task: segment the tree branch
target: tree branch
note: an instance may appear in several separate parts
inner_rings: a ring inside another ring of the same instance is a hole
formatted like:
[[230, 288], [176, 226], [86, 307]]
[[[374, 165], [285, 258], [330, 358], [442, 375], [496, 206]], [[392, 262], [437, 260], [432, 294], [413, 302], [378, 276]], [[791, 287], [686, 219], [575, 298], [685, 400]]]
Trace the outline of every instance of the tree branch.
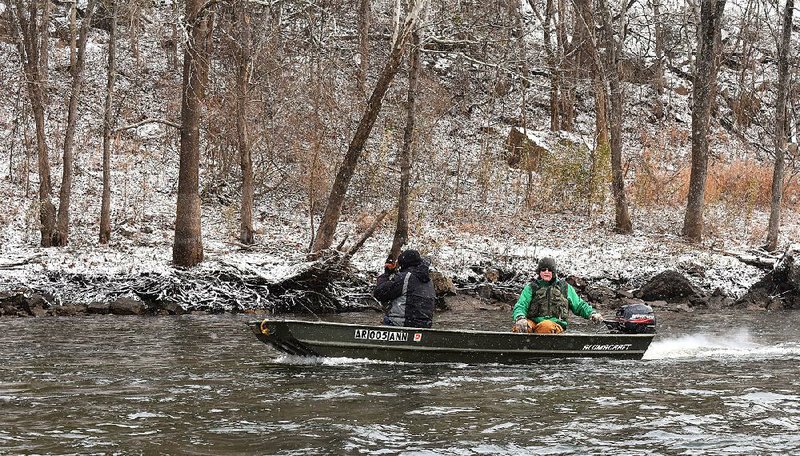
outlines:
[[182, 125], [173, 121], [163, 119], [147, 118], [143, 120], [126, 126], [118, 127], [112, 131], [117, 132], [137, 128], [143, 125], [151, 123], [157, 123], [173, 127], [179, 130], [182, 128]]
[[347, 251], [342, 260], [345, 261], [354, 255], [364, 244], [373, 234], [387, 215], [391, 212], [389, 209], [384, 209], [378, 216], [369, 227], [363, 234], [359, 240]]

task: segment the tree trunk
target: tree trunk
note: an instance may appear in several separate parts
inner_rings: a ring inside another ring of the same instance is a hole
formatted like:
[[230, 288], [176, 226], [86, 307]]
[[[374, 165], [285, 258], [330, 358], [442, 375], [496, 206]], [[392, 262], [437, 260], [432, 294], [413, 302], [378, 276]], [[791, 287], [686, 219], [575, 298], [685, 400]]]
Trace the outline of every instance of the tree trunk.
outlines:
[[237, 53], [237, 72], [236, 85], [237, 89], [236, 112], [236, 126], [242, 176], [242, 191], [240, 233], [239, 239], [244, 244], [249, 245], [254, 243], [254, 233], [252, 220], [253, 206], [253, 169], [251, 152], [248, 140], [246, 115], [249, 92], [249, 79], [252, 55], [251, 56], [250, 32], [251, 22], [245, 1], [240, 1], [236, 3], [237, 11], [237, 19], [239, 30], [239, 35]]
[[794, 0], [786, 0], [784, 15], [781, 41], [778, 50], [778, 85], [777, 90], [775, 134], [774, 138], [775, 158], [774, 170], [771, 191], [771, 197], [770, 214], [768, 226], [767, 243], [766, 247], [768, 251], [775, 251], [778, 245], [783, 187], [784, 162], [786, 139], [786, 123], [787, 101], [789, 89], [789, 75], [788, 54], [790, 49], [794, 3]]
[[[32, 110], [36, 126], [38, 172], [40, 181], [39, 186], [40, 216], [41, 225], [40, 229], [41, 235], [41, 245], [45, 247], [52, 247], [52, 239], [56, 229], [56, 209], [51, 199], [52, 187], [50, 173], [49, 152], [46, 140], [44, 96], [40, 87], [30, 90]], [[28, 84], [37, 85], [41, 83], [34, 80]]]
[[708, 135], [711, 107], [716, 94], [716, 82], [717, 66], [715, 60], [717, 56], [717, 44], [719, 40], [721, 21], [726, 0], [701, 1], [700, 37], [693, 81], [692, 136], [692, 160], [689, 190], [682, 235], [692, 242], [702, 241], [704, 202], [708, 160]]
[[359, 21], [358, 25], [359, 35], [359, 49], [360, 59], [358, 68], [357, 83], [357, 87], [359, 94], [364, 95], [366, 90], [366, 85], [367, 73], [369, 65], [369, 37], [370, 15], [370, 0], [359, 0]]
[[129, 2], [129, 11], [128, 15], [129, 19], [129, 26], [128, 28], [131, 34], [130, 39], [131, 51], [138, 68], [140, 64], [139, 35], [139, 29], [142, 12], [140, 2], [136, 1]]
[[213, 19], [209, 10], [200, 11], [205, 0], [187, 0], [185, 12], [188, 41], [185, 46], [184, 59], [181, 115], [180, 158], [177, 206], [176, 210], [175, 237], [173, 247], [173, 263], [179, 266], [192, 267], [203, 261], [203, 251], [201, 229], [201, 206], [199, 192], [199, 156], [200, 140], [199, 129], [208, 76]]
[[177, 73], [179, 69], [178, 48], [178, 44], [180, 40], [180, 35], [178, 29], [179, 5], [177, 1], [173, 1], [171, 8], [174, 16], [174, 20], [170, 21], [171, 23], [172, 41], [170, 49], [168, 50], [170, 65], [173, 70]]
[[[652, 0], [652, 6], [654, 22], [654, 31], [656, 67], [653, 83], [654, 89], [660, 97], [664, 91], [664, 61], [665, 57], [664, 52], [664, 24], [662, 23], [661, 4], [662, 0]], [[661, 100], [658, 98], [657, 104], [661, 105]]]
[[384, 96], [399, 68], [405, 46], [411, 32], [415, 26], [421, 9], [426, 0], [415, 0], [414, 6], [409, 13], [403, 26], [394, 43], [386, 64], [380, 74], [358, 126], [334, 181], [318, 231], [312, 247], [312, 254], [316, 254], [330, 247], [337, 227], [345, 195], [359, 158], [380, 110]]
[[560, 130], [571, 131], [574, 129], [574, 125], [576, 113], [575, 106], [575, 93], [576, 79], [573, 58], [567, 56], [575, 55], [575, 40], [571, 44], [567, 39], [566, 23], [567, 11], [566, 0], [558, 0], [558, 13], [559, 19], [556, 26], [560, 55], [561, 74], [565, 76], [561, 80], [560, 88], [559, 111], [559, 117]]
[[615, 204], [615, 231], [624, 234], [632, 233], [632, 224], [629, 213], [624, 183], [624, 175], [622, 170], [623, 126], [623, 119], [624, 105], [623, 94], [620, 82], [619, 57], [621, 50], [621, 45], [614, 37], [611, 12], [606, 0], [600, 0], [601, 17], [606, 45], [607, 61], [608, 67], [604, 73], [607, 75], [610, 93], [608, 98], [610, 102], [610, 137], [612, 180], [612, 192]]
[[409, 56], [409, 77], [407, 99], [407, 120], [404, 132], [404, 138], [400, 156], [400, 181], [398, 203], [397, 222], [392, 245], [389, 255], [392, 259], [397, 259], [403, 245], [407, 243], [408, 237], [408, 216], [413, 143], [416, 113], [416, 99], [419, 73], [420, 69], [420, 53], [421, 41], [418, 29], [415, 29], [411, 38]]
[[560, 69], [553, 46], [551, 33], [551, 22], [555, 13], [554, 8], [553, 0], [547, 0], [543, 28], [544, 26], [544, 42], [550, 75], [550, 127], [551, 131], [558, 131], [560, 128], [559, 91]]
[[77, 13], [77, 0], [73, 0], [70, 6], [69, 22], [70, 40], [70, 49], [69, 53], [70, 63], [70, 69], [74, 69], [76, 62], [76, 53], [77, 45], [76, 41], [77, 33], [76, 27]]
[[49, 153], [45, 134], [47, 70], [48, 66], [49, 38], [48, 26], [49, 22], [51, 2], [47, 0], [31, 0], [26, 9], [21, 0], [16, 0], [10, 5], [12, 34], [16, 37], [18, 51], [26, 81], [26, 85], [31, 105], [31, 112], [36, 127], [37, 157], [39, 180], [39, 201], [41, 246], [50, 247], [56, 221], [55, 208], [51, 200], [52, 187], [50, 174]]
[[100, 244], [106, 244], [110, 241], [111, 225], [110, 219], [111, 181], [111, 158], [112, 106], [116, 73], [116, 46], [117, 12], [116, 0], [110, 0], [110, 27], [107, 66], [107, 88], [104, 107], [103, 144], [103, 158], [102, 162], [103, 176], [103, 181], [99, 239]]
[[[554, 20], [555, 10], [554, 0], [546, 0], [546, 3], [544, 15], [539, 14], [536, 2], [535, 0], [527, 0], [528, 5], [539, 20], [542, 26], [547, 69], [549, 73], [550, 87], [549, 97], [550, 117], [550, 131], [558, 131], [560, 127], [560, 101], [559, 97], [560, 83], [559, 84], [561, 72], [558, 59], [554, 48], [553, 39], [554, 30], [552, 25]], [[524, 49], [525, 31], [524, 27], [525, 25], [521, 17], [522, 10], [517, 8], [517, 16], [520, 24], [521, 34], [519, 38], [520, 44], [520, 48]], [[560, 43], [559, 39], [556, 48]], [[527, 66], [523, 67], [527, 70]]]
[[[603, 76], [598, 71], [593, 81], [593, 87], [595, 95], [595, 136], [594, 147], [591, 152], [590, 175], [588, 194], [587, 214], [591, 217], [592, 209], [597, 194], [603, 194], [598, 199], [602, 201], [605, 197], [604, 192], [604, 184], [607, 184], [605, 170], [607, 169], [608, 163], [609, 152], [611, 148], [609, 141], [609, 120], [608, 99], [605, 80], [607, 78]], [[615, 71], [613, 66], [610, 67]]]
[[57, 227], [53, 235], [52, 246], [66, 246], [69, 239], [69, 228], [71, 191], [74, 161], [74, 139], [78, 114], [77, 110], [84, 79], [85, 55], [87, 38], [95, 5], [95, 0], [89, 0], [83, 17], [81, 21], [80, 33], [75, 64], [71, 67], [72, 79], [70, 98], [68, 104], [68, 113], [63, 150], [63, 165], [58, 214]]
[[565, 83], [564, 91], [567, 103], [563, 107], [562, 126], [565, 130], [573, 131], [577, 115], [577, 109], [575, 105], [577, 98], [577, 90], [579, 82], [593, 77], [596, 73], [596, 69], [592, 59], [594, 34], [594, 26], [592, 6], [592, 0], [574, 0], [572, 3], [574, 7], [574, 22], [571, 46], [568, 50], [570, 66], [569, 73], [566, 79], [572, 79], [569, 83]]

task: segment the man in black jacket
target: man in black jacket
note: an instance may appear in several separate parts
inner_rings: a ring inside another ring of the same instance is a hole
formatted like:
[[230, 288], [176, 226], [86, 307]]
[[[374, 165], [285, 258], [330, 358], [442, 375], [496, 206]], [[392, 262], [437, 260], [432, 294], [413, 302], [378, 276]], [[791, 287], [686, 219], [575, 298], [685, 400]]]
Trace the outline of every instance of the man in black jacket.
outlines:
[[375, 298], [389, 308], [383, 320], [383, 325], [430, 328], [432, 324], [432, 320], [435, 302], [435, 290], [430, 278], [428, 262], [423, 260], [418, 251], [409, 248], [398, 257], [399, 272], [395, 272], [391, 262], [387, 263], [384, 272], [377, 278], [377, 285], [373, 294]]

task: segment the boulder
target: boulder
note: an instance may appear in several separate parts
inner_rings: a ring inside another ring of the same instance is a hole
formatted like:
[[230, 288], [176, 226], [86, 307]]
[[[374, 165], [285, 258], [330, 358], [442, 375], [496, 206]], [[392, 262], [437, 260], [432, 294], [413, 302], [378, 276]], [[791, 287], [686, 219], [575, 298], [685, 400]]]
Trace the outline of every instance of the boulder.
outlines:
[[616, 296], [620, 298], [632, 299], [635, 297], [633, 292], [629, 290], [617, 290], [616, 292]]
[[732, 307], [735, 302], [733, 298], [726, 296], [711, 296], [707, 301], [707, 308], [711, 310], [720, 310], [720, 309]]
[[639, 290], [635, 295], [645, 301], [656, 301], [663, 300], [669, 302], [683, 302], [688, 301], [690, 297], [702, 296], [704, 294], [691, 284], [688, 279], [678, 272], [673, 270], [668, 270], [660, 273], [653, 277], [643, 286]]
[[109, 308], [109, 304], [105, 302], [92, 302], [87, 305], [86, 313], [91, 314], [107, 314], [110, 312]]
[[691, 312], [692, 310], [688, 304], [689, 303], [670, 303], [661, 299], [656, 301], [646, 301], [645, 304], [651, 307], [655, 311], [685, 312]]
[[533, 172], [539, 172], [541, 169], [541, 163], [544, 155], [550, 154], [550, 148], [542, 133], [513, 127], [509, 132], [506, 142], [506, 161], [510, 167]]
[[47, 309], [51, 306], [50, 302], [53, 300], [52, 296], [39, 294], [40, 293], [34, 293], [22, 303], [22, 307], [28, 314], [36, 317], [40, 317], [47, 314]]
[[485, 283], [477, 286], [475, 290], [477, 295], [481, 298], [487, 300], [491, 299], [493, 294], [493, 288], [491, 284]]
[[617, 292], [607, 287], [601, 286], [591, 287], [586, 287], [585, 294], [586, 300], [592, 303], [597, 303], [606, 306], [617, 296]]
[[12, 290], [6, 290], [0, 291], [0, 305], [8, 304], [16, 307], [22, 304], [26, 301], [26, 291], [30, 293], [30, 290], [20, 289], [16, 289]]
[[109, 312], [116, 315], [144, 315], [148, 309], [143, 302], [132, 298], [124, 297], [120, 297], [109, 304]]
[[485, 271], [484, 275], [487, 281], [491, 283], [497, 282], [500, 280], [501, 276], [501, 271], [495, 268], [489, 268]]
[[50, 309], [53, 314], [59, 316], [70, 316], [83, 315], [87, 313], [87, 304], [66, 304], [64, 305], [54, 306]]
[[456, 293], [456, 289], [454, 284], [451, 278], [446, 276], [438, 271], [431, 271], [430, 274], [431, 280], [433, 283], [435, 291], [437, 296], [454, 296]]
[[703, 307], [712, 310], [719, 310], [725, 308], [731, 307], [735, 301], [734, 299], [726, 295], [723, 289], [717, 288], [712, 292], [711, 296], [699, 299], [690, 300], [690, 301], [694, 307]]
[[513, 304], [517, 301], [519, 297], [519, 293], [517, 292], [502, 288], [497, 287], [493, 288], [492, 298], [495, 300], [500, 302]]
[[172, 300], [166, 300], [162, 301], [158, 301], [155, 306], [160, 309], [161, 313], [169, 315], [180, 315], [186, 313], [186, 310], [181, 307], [176, 301]]

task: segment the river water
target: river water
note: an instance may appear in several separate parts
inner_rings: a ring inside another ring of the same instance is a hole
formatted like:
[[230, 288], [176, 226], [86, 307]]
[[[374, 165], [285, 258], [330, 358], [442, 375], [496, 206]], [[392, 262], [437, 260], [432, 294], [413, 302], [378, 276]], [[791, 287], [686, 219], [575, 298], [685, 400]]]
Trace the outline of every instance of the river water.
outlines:
[[[545, 361], [529, 366], [382, 363], [342, 359], [322, 360], [283, 356], [256, 340], [245, 326], [246, 315], [194, 315], [175, 317], [99, 317], [0, 319], [0, 454], [277, 454], [281, 455], [372, 454], [471, 455], [488, 454], [800, 454], [800, 311], [725, 315], [706, 313], [659, 314], [659, 334], [642, 361], [578, 360]], [[437, 327], [499, 329], [508, 326], [508, 312], [476, 310], [472, 313], [444, 313], [437, 317]], [[352, 314], [325, 318], [353, 322], [378, 321], [376, 314]], [[574, 325], [572, 331], [596, 331], [590, 325]]]

